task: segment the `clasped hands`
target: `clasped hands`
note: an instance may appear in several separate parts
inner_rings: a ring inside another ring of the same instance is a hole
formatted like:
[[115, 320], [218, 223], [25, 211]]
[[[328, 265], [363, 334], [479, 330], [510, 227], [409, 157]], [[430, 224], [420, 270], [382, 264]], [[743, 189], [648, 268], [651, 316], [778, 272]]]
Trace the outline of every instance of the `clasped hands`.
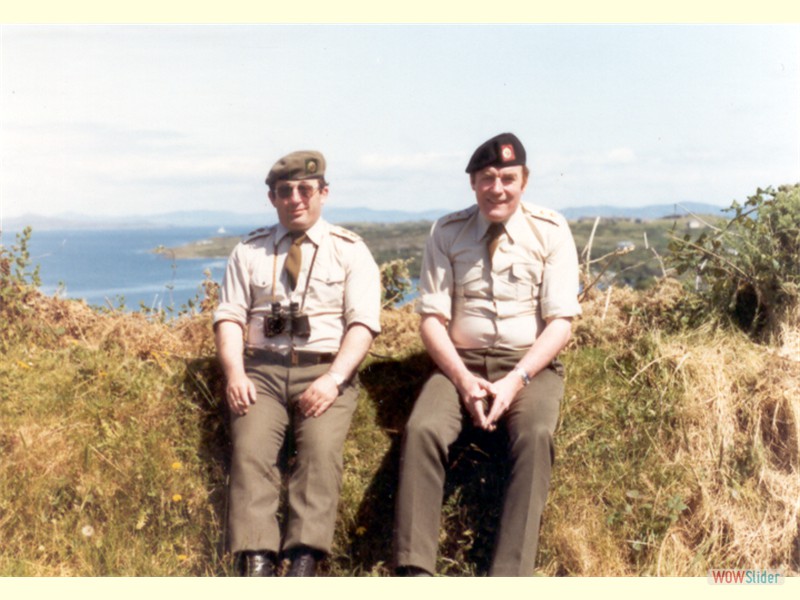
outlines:
[[455, 383], [463, 403], [472, 420], [474, 425], [488, 431], [495, 431], [497, 422], [508, 409], [516, 396], [523, 386], [521, 379], [512, 372], [494, 382], [490, 382], [471, 373], [463, 377], [460, 381]]

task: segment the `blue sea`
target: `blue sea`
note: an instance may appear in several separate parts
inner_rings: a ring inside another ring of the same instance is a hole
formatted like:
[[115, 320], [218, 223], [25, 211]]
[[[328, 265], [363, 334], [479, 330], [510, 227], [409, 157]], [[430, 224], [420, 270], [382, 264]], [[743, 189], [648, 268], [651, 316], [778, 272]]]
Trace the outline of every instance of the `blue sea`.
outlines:
[[[177, 311], [198, 294], [202, 297], [201, 283], [205, 278], [204, 271], [209, 270], [214, 281], [221, 283], [227, 259], [197, 259], [173, 260], [167, 256], [152, 251], [159, 246], [170, 247], [219, 235], [214, 229], [193, 228], [33, 231], [29, 247], [32, 264], [40, 266], [41, 290], [45, 294], [85, 300], [91, 305], [120, 307], [123, 303], [127, 310], [139, 310], [141, 305], [151, 308]], [[2, 242], [7, 248], [16, 243], [15, 232], [4, 232]], [[229, 232], [234, 235], [247, 232]]]

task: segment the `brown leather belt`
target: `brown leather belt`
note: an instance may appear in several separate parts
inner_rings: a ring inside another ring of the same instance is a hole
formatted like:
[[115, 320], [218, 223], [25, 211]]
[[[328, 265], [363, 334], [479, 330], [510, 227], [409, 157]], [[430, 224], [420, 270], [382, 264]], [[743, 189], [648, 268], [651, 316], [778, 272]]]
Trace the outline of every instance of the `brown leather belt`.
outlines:
[[309, 366], [332, 363], [336, 357], [336, 353], [323, 353], [292, 350], [288, 353], [284, 354], [264, 349], [250, 348], [245, 350], [245, 356], [265, 361], [270, 364], [278, 365], [286, 367], [298, 367]]

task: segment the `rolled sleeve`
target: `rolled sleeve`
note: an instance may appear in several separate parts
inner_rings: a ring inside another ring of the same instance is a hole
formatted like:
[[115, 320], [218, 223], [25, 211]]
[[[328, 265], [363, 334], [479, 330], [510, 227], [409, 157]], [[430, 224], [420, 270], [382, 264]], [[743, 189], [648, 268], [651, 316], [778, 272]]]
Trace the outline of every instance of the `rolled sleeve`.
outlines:
[[442, 244], [441, 237], [441, 230], [435, 223], [432, 227], [426, 243], [419, 282], [420, 294], [415, 307], [416, 313], [438, 315], [449, 321], [452, 317], [453, 272], [451, 262]]
[[251, 300], [249, 277], [249, 271], [243, 259], [242, 247], [240, 243], [231, 255], [228, 261], [220, 293], [220, 302], [217, 309], [214, 313], [214, 325], [222, 321], [233, 321], [245, 328], [247, 324], [248, 310]]
[[581, 308], [578, 300], [579, 282], [577, 250], [567, 222], [563, 221], [555, 244], [547, 257], [542, 278], [541, 299], [541, 314], [543, 319], [562, 318], [573, 317], [581, 314]]
[[347, 276], [345, 285], [344, 318], [346, 325], [362, 324], [376, 334], [380, 333], [380, 314], [381, 302], [380, 275], [379, 270], [367, 247], [360, 242], [354, 245], [351, 258], [347, 266]]

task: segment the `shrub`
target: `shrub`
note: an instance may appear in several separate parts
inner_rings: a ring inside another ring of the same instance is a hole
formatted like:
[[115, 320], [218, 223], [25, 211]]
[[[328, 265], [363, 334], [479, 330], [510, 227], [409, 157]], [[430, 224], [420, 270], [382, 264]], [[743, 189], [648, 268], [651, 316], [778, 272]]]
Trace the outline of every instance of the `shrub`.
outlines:
[[31, 268], [30, 256], [28, 246], [31, 236], [32, 228], [28, 227], [16, 235], [16, 244], [8, 248], [0, 244], [0, 321], [4, 324], [3, 334], [0, 338], [7, 339], [17, 333], [21, 326], [20, 320], [30, 311], [29, 302], [34, 289], [40, 284], [39, 273], [39, 267]]
[[382, 306], [385, 308], [399, 304], [412, 289], [409, 266], [412, 259], [395, 259], [380, 265], [382, 300]]
[[760, 189], [742, 205], [734, 201], [728, 211], [734, 214], [722, 228], [703, 233], [694, 241], [688, 233], [682, 239], [674, 237], [670, 244], [670, 261], [680, 273], [696, 273], [696, 289], [705, 301], [699, 309], [707, 315], [720, 313], [730, 317], [751, 334], [773, 331], [782, 320], [797, 310], [800, 297], [800, 184], [779, 187], [777, 191], [772, 188]]

